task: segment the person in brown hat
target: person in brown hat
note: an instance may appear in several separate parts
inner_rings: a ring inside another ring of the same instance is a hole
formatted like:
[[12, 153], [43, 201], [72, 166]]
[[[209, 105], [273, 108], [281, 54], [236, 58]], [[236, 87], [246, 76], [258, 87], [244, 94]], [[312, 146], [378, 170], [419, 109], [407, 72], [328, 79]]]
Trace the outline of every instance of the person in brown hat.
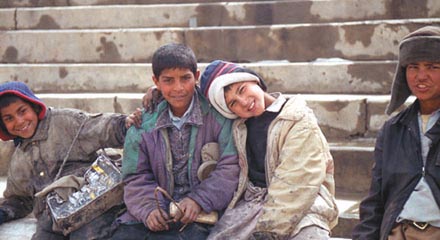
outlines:
[[353, 229], [353, 239], [440, 239], [440, 151], [439, 147], [440, 135], [440, 27], [434, 26], [427, 26], [410, 33], [399, 44], [399, 60], [392, 86], [390, 102], [386, 110], [386, 114], [390, 114], [403, 105], [411, 94], [417, 99], [408, 107], [386, 122], [378, 134], [375, 150], [375, 164], [373, 168], [372, 179], [369, 195], [360, 203], [360, 223]]

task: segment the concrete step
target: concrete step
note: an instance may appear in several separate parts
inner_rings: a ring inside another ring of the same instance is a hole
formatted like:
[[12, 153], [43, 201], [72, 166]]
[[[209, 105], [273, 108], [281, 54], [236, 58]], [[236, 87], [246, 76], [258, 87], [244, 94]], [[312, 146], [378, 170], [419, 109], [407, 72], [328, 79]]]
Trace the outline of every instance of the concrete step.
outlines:
[[286, 60], [290, 62], [306, 62], [313, 61], [319, 58], [340, 58], [352, 60], [393, 60], [397, 59], [398, 42], [408, 33], [423, 26], [434, 24], [440, 24], [440, 18], [427, 18], [423, 19], [367, 21], [344, 23], [296, 24], [265, 26], [217, 27], [185, 28], [123, 29], [71, 30], [28, 30], [6, 31], [0, 32], [0, 62], [8, 63], [150, 63], [153, 52], [161, 45], [171, 42], [183, 42], [193, 48], [200, 62], [209, 62], [215, 59], [222, 59], [240, 62], [255, 62], [265, 60]]
[[348, 196], [352, 195], [359, 196], [366, 196], [368, 193], [371, 181], [371, 172], [374, 162], [374, 152], [375, 138], [359, 138], [357, 139], [330, 142], [330, 148], [334, 161], [335, 169], [334, 174], [336, 185], [336, 191], [341, 196]]
[[[318, 94], [389, 94], [396, 63], [395, 61], [345, 61], [341, 59], [321, 59], [321, 61], [297, 63], [290, 63], [286, 61], [265, 61], [253, 63], [243, 64], [247, 68], [252, 69], [259, 73], [263, 78], [270, 91], [279, 91], [285, 93]], [[145, 92], [148, 86], [153, 86], [151, 64], [0, 64], [0, 81], [20, 81], [25, 82], [37, 93], [48, 93], [52, 92], [63, 93], [75, 93], [100, 92], [104, 93], [117, 92]], [[199, 63], [199, 68], [202, 73], [208, 63]]]
[[339, 215], [338, 224], [332, 231], [332, 237], [339, 237], [351, 239], [351, 234], [352, 230], [359, 222], [359, 207], [360, 201], [366, 196], [362, 195], [349, 193], [350, 194], [343, 194], [336, 192], [336, 202], [339, 209]]
[[[349, 195], [341, 195], [341, 197], [336, 196], [338, 197], [336, 202], [340, 211], [339, 218], [339, 222], [337, 226], [333, 229], [332, 234], [333, 240], [350, 239], [351, 234], [351, 230], [358, 220], [358, 213], [359, 199], [360, 199], [359, 195], [351, 194]], [[26, 240], [31, 239], [32, 234], [35, 232], [36, 224], [36, 219], [31, 215], [25, 218], [13, 221], [0, 225], [0, 240]], [[2, 198], [4, 190], [6, 187], [6, 177], [0, 177], [0, 198]]]
[[[0, 1], [0, 8], [21, 7], [36, 7], [59, 6], [77, 6], [100, 5], [111, 5], [144, 4], [177, 4], [196, 3], [200, 3], [200, 0], [8, 0], [4, 1]], [[230, 3], [239, 2], [246, 2], [250, 0], [204, 0], [202, 2], [232, 2]], [[266, 0], [251, 0], [252, 1], [268, 1]], [[270, 0], [267, 2], [271, 2]], [[286, 1], [282, 0], [280, 1]], [[293, 1], [299, 1], [295, 0]]]
[[265, 25], [303, 23], [335, 22], [383, 19], [399, 19], [437, 17], [436, 13], [440, 12], [440, 4], [422, 6], [418, 3], [412, 2], [403, 3], [398, 6], [392, 1], [377, 0], [373, 1], [355, 0], [339, 0], [337, 5], [330, 1], [275, 1], [253, 2], [225, 2], [207, 3], [144, 5], [116, 5], [49, 7], [39, 8], [7, 8], [0, 11], [0, 15], [3, 21], [2, 28], [7, 29], [85, 29], [175, 27], [227, 26]]

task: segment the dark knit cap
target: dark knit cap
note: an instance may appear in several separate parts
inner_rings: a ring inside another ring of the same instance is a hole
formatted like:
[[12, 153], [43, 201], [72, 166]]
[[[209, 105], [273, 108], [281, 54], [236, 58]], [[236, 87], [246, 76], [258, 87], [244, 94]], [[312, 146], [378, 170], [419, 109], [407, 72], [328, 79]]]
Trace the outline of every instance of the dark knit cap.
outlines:
[[[0, 84], [0, 100], [1, 102], [1, 97], [6, 94], [12, 94], [24, 100], [33, 104], [38, 105], [41, 110], [38, 114], [38, 119], [41, 120], [43, 119], [46, 113], [47, 108], [45, 104], [37, 97], [35, 95], [30, 89], [27, 85], [21, 82], [5, 82], [7, 83]], [[1, 127], [0, 129], [0, 139], [5, 140], [3, 141], [9, 140], [15, 138], [3, 129]]]
[[422, 61], [435, 62], [440, 62], [440, 27], [434, 26], [428, 26], [419, 29], [405, 36], [399, 45], [399, 61], [395, 73], [392, 85], [390, 102], [387, 107], [386, 113], [390, 114], [402, 105], [411, 94], [411, 92], [407, 84], [406, 73], [406, 68], [408, 64]]
[[257, 82], [264, 91], [268, 90], [262, 78], [258, 74], [251, 70], [234, 63], [220, 60], [215, 60], [208, 65], [203, 73], [201, 77], [200, 84], [201, 90], [205, 97], [207, 97], [212, 105], [224, 116], [231, 119], [237, 118], [237, 116], [229, 110], [225, 102], [224, 97], [224, 87], [237, 82], [249, 81], [253, 81]]

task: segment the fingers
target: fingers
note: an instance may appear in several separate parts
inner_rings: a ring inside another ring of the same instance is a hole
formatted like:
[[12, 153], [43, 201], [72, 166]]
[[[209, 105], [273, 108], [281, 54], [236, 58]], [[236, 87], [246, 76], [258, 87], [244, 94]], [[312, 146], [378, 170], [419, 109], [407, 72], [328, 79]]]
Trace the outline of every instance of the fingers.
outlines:
[[197, 218], [200, 212], [201, 212], [201, 208], [195, 201], [190, 198], [184, 198], [179, 204], [179, 205], [184, 213], [180, 221], [185, 224], [194, 222]]
[[146, 221], [147, 227], [152, 231], [164, 231], [169, 230], [169, 227], [167, 223], [168, 215], [162, 211], [162, 213], [164, 217], [163, 218], [159, 211], [157, 209], [152, 212], [151, 212]]
[[127, 129], [131, 127], [133, 125], [135, 125], [135, 127], [140, 128], [142, 123], [142, 109], [140, 108], [136, 108], [136, 110], [132, 113], [127, 116], [125, 120], [125, 126]]
[[179, 220], [183, 223], [186, 224], [194, 222], [197, 218], [198, 214], [199, 213], [193, 210], [195, 209], [189, 209], [187, 208], [184, 213], [183, 217]]
[[134, 115], [134, 125], [138, 128], [140, 128], [142, 123], [142, 109], [140, 108], [136, 108], [135, 112], [133, 113]]

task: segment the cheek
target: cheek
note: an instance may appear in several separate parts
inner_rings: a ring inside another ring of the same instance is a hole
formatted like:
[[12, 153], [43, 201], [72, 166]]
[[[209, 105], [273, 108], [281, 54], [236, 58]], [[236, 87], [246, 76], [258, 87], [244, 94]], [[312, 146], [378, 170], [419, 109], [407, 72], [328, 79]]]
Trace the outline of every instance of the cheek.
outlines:
[[9, 123], [4, 123], [5, 126], [8, 131], [9, 132], [13, 131], [14, 123], [12, 122], [7, 122]]

